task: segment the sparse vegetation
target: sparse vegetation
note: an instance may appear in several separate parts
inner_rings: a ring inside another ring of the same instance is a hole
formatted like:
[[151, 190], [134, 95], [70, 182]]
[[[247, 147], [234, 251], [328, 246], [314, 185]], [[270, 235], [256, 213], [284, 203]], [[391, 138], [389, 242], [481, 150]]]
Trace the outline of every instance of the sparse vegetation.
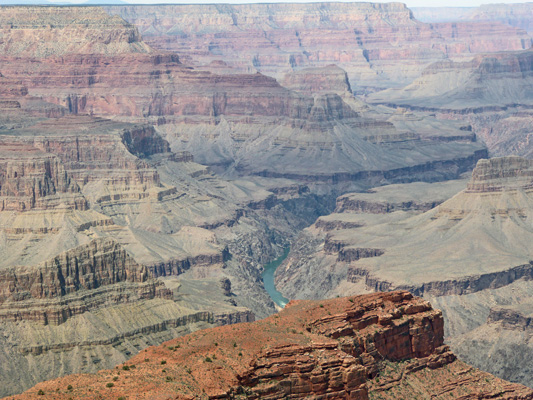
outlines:
[[114, 383], [110, 382], [106, 384], [106, 387], [110, 388], [114, 387]]

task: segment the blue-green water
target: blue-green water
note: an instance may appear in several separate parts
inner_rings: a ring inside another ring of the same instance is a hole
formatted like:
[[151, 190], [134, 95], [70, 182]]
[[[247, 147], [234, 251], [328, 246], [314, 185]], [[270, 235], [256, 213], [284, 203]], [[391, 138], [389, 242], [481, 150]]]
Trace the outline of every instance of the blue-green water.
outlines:
[[269, 294], [275, 303], [282, 308], [290, 301], [287, 299], [276, 289], [274, 281], [274, 274], [276, 270], [281, 264], [289, 254], [289, 248], [286, 248], [282, 256], [268, 264], [264, 266], [264, 271], [262, 275], [264, 286], [266, 290]]

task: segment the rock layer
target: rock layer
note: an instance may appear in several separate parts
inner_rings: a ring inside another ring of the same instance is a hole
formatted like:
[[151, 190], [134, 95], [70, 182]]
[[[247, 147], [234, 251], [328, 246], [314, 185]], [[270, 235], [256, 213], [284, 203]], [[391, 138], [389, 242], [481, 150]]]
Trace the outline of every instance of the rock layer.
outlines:
[[[397, 114], [393, 122], [379, 112], [363, 112], [364, 107], [350, 93], [350, 86], [343, 71], [327, 64], [326, 69], [300, 71], [286, 81], [287, 86], [303, 86], [298, 92], [282, 86], [274, 79], [261, 74], [224, 74], [204, 68], [194, 69], [182, 63], [178, 55], [148, 47], [140, 38], [134, 27], [116, 17], [104, 16], [101, 8], [94, 8], [94, 15], [88, 15], [92, 9], [30, 8], [31, 16], [24, 20], [26, 8], [2, 8], [5, 19], [17, 21], [5, 33], [7, 39], [17, 34], [19, 25], [29, 32], [23, 45], [28, 47], [17, 53], [9, 46], [0, 50], [1, 68], [0, 91], [15, 100], [17, 93], [24, 98], [37, 98], [56, 105], [47, 116], [57, 113], [87, 114], [130, 122], [147, 121], [158, 126], [174, 151], [190, 151], [199, 162], [215, 166], [231, 175], [251, 175], [306, 180], [334, 181], [382, 179], [389, 172], [393, 179], [404, 180], [418, 168], [433, 170], [441, 179], [469, 167], [484, 154], [484, 146], [477, 143], [472, 135], [465, 141], [463, 132], [453, 123], [437, 124], [432, 117], [415, 121]], [[399, 5], [383, 6], [362, 6], [372, 17], [373, 23], [390, 33], [387, 14], [388, 10], [403, 21], [404, 34], [410, 37], [417, 31], [427, 29], [411, 18], [409, 10]], [[83, 37], [80, 24], [87, 27], [88, 39], [102, 24], [106, 27], [101, 40], [111, 49], [118, 46], [119, 50], [113, 52], [98, 48], [93, 51], [91, 42]], [[55, 49], [53, 39], [66, 34], [65, 30], [74, 29], [71, 40], [77, 45], [66, 49]], [[41, 35], [45, 51], [31, 51], [32, 41]], [[320, 94], [313, 85], [304, 89], [303, 82], [318, 82], [318, 74], [322, 81]], [[181, 10], [180, 6], [153, 8], [156, 12]], [[343, 5], [338, 10], [332, 7], [331, 12], [341, 19]], [[357, 13], [350, 17], [362, 22], [366, 14]], [[52, 24], [51, 32], [46, 34], [42, 27]], [[117, 34], [107, 37], [115, 23]], [[184, 13], [179, 13], [182, 22], [188, 18]], [[50, 19], [64, 21], [56, 26]], [[266, 18], [261, 12], [258, 16], [248, 18]], [[124, 12], [136, 8], [120, 8]], [[149, 7], [140, 10], [150, 11]]]
[[[532, 379], [521, 371], [528, 368], [526, 359], [513, 356], [514, 348], [521, 348], [530, 355], [530, 340], [522, 333], [507, 344], [494, 331], [502, 331], [505, 337], [511, 336], [511, 332], [521, 332], [526, 320], [509, 311], [501, 312], [502, 307], [519, 308], [523, 315], [529, 315], [532, 307], [528, 299], [533, 289], [532, 251], [530, 244], [531, 229], [527, 222], [533, 209], [531, 201], [531, 160], [515, 157], [506, 157], [479, 161], [468, 183], [463, 181], [464, 190], [429, 211], [420, 208], [419, 204], [436, 202], [439, 184], [431, 190], [421, 191], [414, 186], [388, 191], [347, 195], [339, 198], [342, 212], [321, 218], [315, 225], [304, 231], [293, 246], [286, 262], [277, 271], [278, 288], [288, 298], [312, 298], [316, 296], [333, 296], [340, 293], [355, 293], [403, 289], [429, 299], [442, 308], [449, 327], [447, 334], [450, 342], [466, 360], [506, 379], [512, 379], [530, 385]], [[493, 358], [499, 351], [507, 356], [493, 366], [489, 356], [480, 356], [474, 349], [479, 341]]]
[[208, 330], [170, 341], [163, 346], [148, 349], [114, 370], [102, 371], [94, 375], [78, 375], [40, 384], [14, 399], [30, 398], [40, 391], [44, 397], [60, 399], [72, 396], [82, 399], [97, 396], [127, 396], [134, 399], [172, 396], [181, 399], [204, 396], [211, 399], [239, 397], [280, 399], [289, 396], [293, 398], [307, 398], [311, 396], [326, 396], [333, 399], [408, 398], [416, 393], [424, 398], [438, 393], [440, 398], [448, 399], [461, 397], [486, 399], [498, 396], [509, 399], [533, 399], [533, 393], [530, 389], [503, 381], [467, 366], [456, 359], [443, 342], [443, 320], [440, 311], [434, 311], [428, 303], [405, 292], [395, 292], [316, 302], [292, 302], [279, 314], [258, 322]]
[[[110, 13], [119, 15], [136, 26], [149, 44], [156, 48], [173, 51], [195, 62], [206, 64], [218, 59], [245, 71], [256, 70], [276, 77], [289, 70], [313, 66], [317, 67], [334, 63], [346, 70], [354, 87], [361, 89], [367, 86], [382, 85], [387, 81], [396, 82], [415, 77], [422, 67], [433, 61], [452, 56], [470, 55], [476, 51], [499, 51], [530, 48], [531, 38], [522, 31], [500, 24], [464, 24], [454, 29], [451, 24], [438, 26], [421, 23], [413, 17], [411, 10], [401, 3], [382, 4], [364, 3], [314, 3], [308, 4], [196, 5], [106, 7]], [[400, 71], [397, 65], [400, 61], [404, 67]]]

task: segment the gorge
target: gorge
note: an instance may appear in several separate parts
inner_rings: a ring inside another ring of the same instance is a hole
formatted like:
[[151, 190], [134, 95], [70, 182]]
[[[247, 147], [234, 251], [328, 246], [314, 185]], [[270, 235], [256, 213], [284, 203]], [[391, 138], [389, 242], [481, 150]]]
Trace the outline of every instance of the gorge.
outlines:
[[297, 3], [228, 5], [0, 6], [0, 395], [18, 398], [261, 398], [443, 398], [532, 398], [531, 390], [505, 379], [532, 387], [530, 361], [531, 277], [531, 115], [533, 64], [531, 31], [526, 23], [529, 5], [474, 9], [471, 14], [450, 11], [452, 20], [426, 23], [401, 3]]

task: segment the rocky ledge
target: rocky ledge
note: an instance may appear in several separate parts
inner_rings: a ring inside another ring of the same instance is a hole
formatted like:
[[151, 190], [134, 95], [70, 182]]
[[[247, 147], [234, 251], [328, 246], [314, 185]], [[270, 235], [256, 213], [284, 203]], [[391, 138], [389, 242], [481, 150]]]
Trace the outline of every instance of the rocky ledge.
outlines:
[[133, 399], [161, 398], [184, 399], [203, 398], [207, 399], [242, 398], [254, 399], [311, 398], [335, 399], [412, 398], [415, 394], [424, 398], [461, 399], [485, 399], [498, 397], [506, 399], [533, 399], [533, 391], [518, 384], [512, 384], [470, 367], [457, 360], [443, 343], [443, 320], [441, 312], [433, 309], [429, 303], [406, 292], [392, 292], [315, 302], [307, 301], [293, 301], [279, 314], [257, 322], [221, 327], [197, 332], [145, 350], [127, 362], [112, 369], [89, 375], [73, 375], [40, 384], [13, 399], [45, 398], [56, 399], [122, 398]]

